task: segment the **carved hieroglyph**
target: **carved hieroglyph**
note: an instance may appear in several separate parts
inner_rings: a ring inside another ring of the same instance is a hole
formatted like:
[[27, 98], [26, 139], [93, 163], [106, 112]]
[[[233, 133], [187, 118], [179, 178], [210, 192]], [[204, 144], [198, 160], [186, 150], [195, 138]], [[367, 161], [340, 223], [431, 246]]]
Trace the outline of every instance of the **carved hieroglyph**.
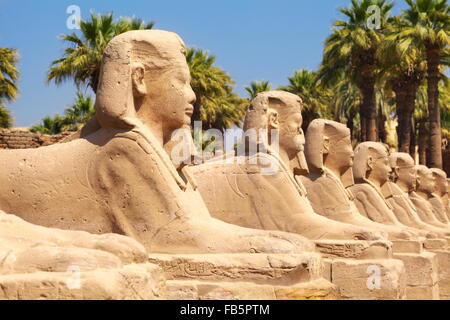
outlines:
[[185, 47], [181, 39], [174, 33], [158, 30], [129, 31], [112, 39], [105, 50], [101, 69], [96, 101], [96, 120], [83, 135], [82, 139], [32, 150], [0, 151], [0, 209], [19, 216], [31, 223], [48, 227], [86, 231], [97, 234], [108, 233], [117, 233], [129, 236], [139, 241], [151, 252], [159, 253], [288, 252], [314, 251], [314, 245], [301, 236], [284, 233], [253, 230], [231, 225], [212, 218], [185, 170], [175, 167], [165, 149], [173, 145], [171, 138], [174, 131], [190, 124], [195, 95], [190, 86], [190, 75], [185, 56]]
[[387, 232], [390, 239], [410, 239], [412, 235], [396, 226], [384, 225], [370, 220], [359, 213], [353, 200], [353, 195], [347, 188], [354, 185], [352, 169], [354, 154], [352, 149], [349, 129], [344, 125], [334, 121], [322, 119], [316, 119], [311, 122], [308, 128], [306, 135], [305, 153], [310, 173], [306, 176], [302, 176], [301, 179], [307, 190], [309, 199], [315, 212], [331, 219], [356, 225], [368, 227], [377, 230]]
[[[314, 240], [319, 239], [375, 240], [382, 239], [380, 234], [367, 228], [342, 223], [317, 215], [313, 210], [308, 200], [302, 183], [294, 178], [290, 163], [295, 163], [303, 170], [307, 170], [303, 152], [304, 144], [304, 137], [302, 129], [301, 100], [297, 95], [281, 91], [270, 91], [258, 94], [252, 101], [245, 118], [244, 131], [250, 142], [258, 145], [259, 149], [267, 152], [251, 153], [252, 147], [247, 147], [247, 153], [234, 158], [213, 161], [191, 168], [203, 197], [212, 215], [227, 222], [247, 227], [271, 230], [281, 230], [300, 234]], [[270, 144], [274, 135], [278, 135], [279, 145]], [[265, 172], [264, 168], [272, 167], [274, 172]], [[257, 130], [262, 130], [263, 134], [258, 134]]]
[[426, 236], [428, 232], [415, 229], [405, 226], [398, 220], [393, 211], [393, 207], [384, 199], [392, 195], [392, 191], [388, 182], [392, 171], [389, 160], [389, 153], [387, 148], [384, 144], [376, 142], [362, 142], [355, 149], [355, 157], [353, 167], [353, 172], [356, 183], [348, 189], [355, 195], [355, 202], [360, 213], [364, 216], [374, 221], [384, 224], [397, 226], [417, 236]]

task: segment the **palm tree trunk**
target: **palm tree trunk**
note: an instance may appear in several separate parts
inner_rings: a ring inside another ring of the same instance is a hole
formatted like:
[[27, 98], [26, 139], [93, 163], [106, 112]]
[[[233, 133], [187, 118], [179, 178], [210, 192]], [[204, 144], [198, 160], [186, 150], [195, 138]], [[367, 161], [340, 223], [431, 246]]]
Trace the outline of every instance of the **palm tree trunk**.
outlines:
[[396, 94], [396, 98], [398, 121], [397, 133], [399, 146], [399, 152], [411, 153], [412, 157], [415, 153], [415, 141], [413, 141], [413, 128], [412, 124], [413, 118], [413, 113], [415, 109], [415, 102], [418, 85], [417, 78], [411, 75], [406, 78], [395, 80], [394, 90]]
[[426, 128], [426, 124], [425, 120], [419, 120], [418, 123], [418, 148], [419, 160], [419, 164], [424, 165], [426, 165], [427, 155], [427, 147], [428, 133]]
[[362, 96], [362, 102], [360, 110], [361, 116], [361, 142], [368, 141], [378, 141], [377, 118], [376, 106], [375, 99], [375, 79], [371, 74], [361, 78], [360, 88]]
[[415, 159], [416, 153], [416, 130], [414, 122], [412, 121], [413, 122], [411, 128], [411, 140], [410, 144], [409, 153], [413, 159]]
[[348, 127], [350, 131], [350, 135], [353, 141], [355, 135], [354, 128], [354, 119], [356, 115], [354, 110], [352, 108], [352, 110], [349, 115], [347, 119], [347, 127]]
[[377, 115], [379, 138], [381, 142], [386, 143], [387, 141], [387, 137], [385, 125], [386, 121], [386, 117], [383, 113], [382, 108], [382, 104], [380, 103], [378, 107], [378, 115]]
[[404, 134], [405, 130], [405, 118], [407, 118], [405, 104], [406, 106], [407, 94], [406, 89], [403, 81], [397, 79], [393, 88], [395, 93], [396, 105], [396, 110], [398, 121], [397, 129], [398, 145], [399, 152], [405, 152], [405, 145], [409, 144], [409, 138]]
[[427, 165], [431, 168], [438, 168], [442, 169], [442, 148], [441, 125], [440, 112], [438, 102], [438, 86], [440, 78], [439, 74], [440, 54], [439, 46], [427, 46], [427, 76], [428, 110], [429, 117], [428, 119], [429, 125], [429, 153], [427, 159]]
[[191, 119], [191, 126], [194, 127], [194, 122], [197, 121], [201, 121], [201, 97], [199, 96], [198, 95], [196, 101], [194, 104], [194, 108], [193, 113]]

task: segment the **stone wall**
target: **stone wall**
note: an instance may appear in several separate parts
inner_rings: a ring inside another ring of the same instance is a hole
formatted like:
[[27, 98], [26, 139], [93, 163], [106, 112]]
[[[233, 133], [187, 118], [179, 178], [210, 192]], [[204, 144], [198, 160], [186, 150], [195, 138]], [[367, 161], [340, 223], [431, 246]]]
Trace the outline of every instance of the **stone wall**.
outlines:
[[36, 148], [53, 144], [58, 142], [74, 132], [65, 132], [60, 134], [54, 135], [45, 135], [43, 134], [30, 132], [29, 130], [23, 129], [0, 129], [0, 149], [19, 149]]

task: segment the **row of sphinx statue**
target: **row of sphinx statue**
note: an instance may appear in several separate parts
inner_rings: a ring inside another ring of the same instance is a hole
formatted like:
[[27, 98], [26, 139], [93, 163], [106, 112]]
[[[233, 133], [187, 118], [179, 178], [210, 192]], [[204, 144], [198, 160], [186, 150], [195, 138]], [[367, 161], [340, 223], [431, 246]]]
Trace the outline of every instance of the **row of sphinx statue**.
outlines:
[[[51, 237], [74, 241], [80, 236], [71, 236], [71, 231], [85, 231], [91, 234], [120, 234], [136, 239], [150, 253], [290, 253], [314, 251], [314, 240], [396, 240], [444, 238], [450, 235], [450, 211], [448, 183], [445, 172], [416, 164], [409, 154], [390, 151], [383, 143], [363, 141], [353, 151], [350, 132], [345, 125], [331, 120], [317, 119], [311, 122], [305, 135], [302, 130], [302, 101], [298, 96], [282, 91], [263, 92], [253, 99], [245, 117], [244, 130], [257, 129], [267, 133], [266, 137], [254, 139], [269, 152], [234, 154], [235, 161], [218, 157], [197, 165], [174, 165], [170, 155], [174, 144], [171, 138], [174, 131], [190, 125], [195, 97], [190, 85], [190, 74], [185, 58], [185, 45], [176, 34], [159, 30], [129, 31], [110, 40], [104, 54], [96, 100], [96, 116], [70, 141], [36, 149], [0, 151], [0, 210], [22, 219], [31, 224], [55, 229]], [[8, 228], [6, 217], [0, 220], [0, 235], [22, 233]], [[270, 146], [270, 135], [275, 129], [278, 133], [278, 147]], [[279, 169], [271, 174], [264, 174], [264, 168], [274, 165]], [[37, 231], [36, 237], [44, 236]]]

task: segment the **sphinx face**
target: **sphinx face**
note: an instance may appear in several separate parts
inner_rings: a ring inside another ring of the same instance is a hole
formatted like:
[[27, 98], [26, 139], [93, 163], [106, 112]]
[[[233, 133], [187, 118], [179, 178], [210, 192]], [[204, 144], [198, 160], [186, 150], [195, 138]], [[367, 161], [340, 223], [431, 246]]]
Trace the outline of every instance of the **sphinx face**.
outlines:
[[146, 82], [149, 93], [146, 101], [152, 106], [146, 106], [151, 108], [154, 112], [158, 113], [164, 130], [173, 130], [184, 127], [189, 126], [194, 109], [193, 105], [196, 100], [195, 94], [192, 89], [190, 83], [191, 79], [188, 64], [184, 61], [180, 61], [168, 70], [158, 75], [156, 79], [149, 76]]
[[333, 141], [333, 139], [330, 139], [329, 144], [329, 150], [324, 160], [325, 167], [332, 168], [338, 170], [345, 170], [353, 166], [354, 158], [354, 152], [352, 147], [350, 135], [347, 136], [337, 141]]
[[371, 179], [373, 179], [380, 182], [381, 183], [388, 181], [390, 176], [392, 172], [392, 169], [389, 163], [389, 159], [387, 154], [384, 156], [380, 157], [374, 162], [373, 167], [371, 174]]
[[436, 191], [437, 191], [442, 194], [443, 194], [447, 193], [448, 183], [446, 178], [439, 175], [437, 176], [435, 176], [436, 187]]
[[403, 167], [398, 169], [398, 181], [404, 185], [411, 191], [415, 190], [417, 185], [417, 171], [415, 167], [413, 166], [409, 166], [411, 167]]
[[426, 172], [421, 172], [419, 175], [420, 181], [419, 179], [420, 183], [419, 189], [424, 192], [429, 193], [435, 192], [434, 191], [436, 186], [436, 182], [434, 177], [431, 171], [429, 170], [424, 171]]
[[291, 112], [287, 118], [281, 123], [280, 128], [280, 146], [285, 149], [288, 153], [292, 154], [296, 154], [304, 150], [305, 141], [305, 137], [302, 128], [302, 116], [300, 111], [298, 112]]

